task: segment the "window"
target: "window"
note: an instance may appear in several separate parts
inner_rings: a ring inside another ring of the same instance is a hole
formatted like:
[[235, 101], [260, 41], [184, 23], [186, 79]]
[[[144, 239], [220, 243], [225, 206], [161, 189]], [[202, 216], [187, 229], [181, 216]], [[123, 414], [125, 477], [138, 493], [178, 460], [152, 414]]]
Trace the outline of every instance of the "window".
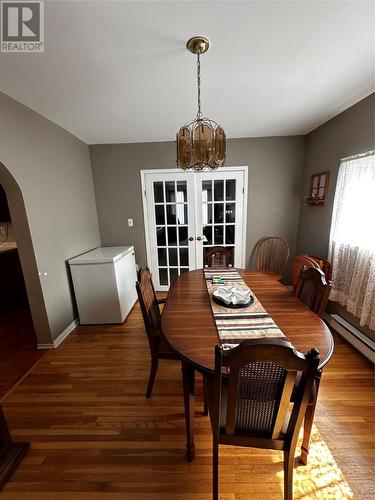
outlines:
[[375, 329], [375, 156], [373, 151], [364, 154], [342, 160], [338, 175], [333, 211], [329, 249], [329, 257], [333, 266], [333, 288], [330, 298], [345, 306], [347, 310], [359, 318], [361, 326], [368, 325], [371, 329]]

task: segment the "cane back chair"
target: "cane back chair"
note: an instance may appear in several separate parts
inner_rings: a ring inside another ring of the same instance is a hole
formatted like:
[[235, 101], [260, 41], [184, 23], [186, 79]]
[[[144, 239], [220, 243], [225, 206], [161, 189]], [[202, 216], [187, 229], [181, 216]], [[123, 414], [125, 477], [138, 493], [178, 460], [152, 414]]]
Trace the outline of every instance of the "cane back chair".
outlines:
[[159, 359], [169, 359], [178, 360], [177, 356], [170, 348], [163, 336], [161, 328], [161, 316], [159, 304], [165, 303], [165, 299], [158, 300], [155, 291], [153, 284], [150, 270], [146, 267], [139, 270], [138, 277], [138, 281], [136, 287], [149, 344], [151, 356], [151, 366], [148, 384], [146, 394], [146, 398], [150, 398], [151, 396], [154, 383], [157, 372]]
[[331, 282], [326, 280], [325, 275], [322, 270], [314, 267], [307, 268], [305, 265], [301, 270], [299, 279], [296, 286], [295, 293], [296, 297], [302, 301], [316, 314], [321, 317], [326, 308], [331, 288]]
[[[262, 339], [244, 340], [239, 346], [226, 351], [218, 344], [215, 354], [215, 375], [207, 378], [206, 383], [213, 436], [213, 499], [218, 500], [218, 472], [219, 444], [271, 449], [284, 451], [284, 500], [293, 500], [293, 476], [294, 456], [299, 432], [311, 394], [319, 363], [319, 350], [311, 349], [306, 356], [296, 351], [290, 343], [284, 339]], [[297, 391], [293, 391], [298, 375], [300, 378]], [[224, 367], [230, 375], [222, 375]]]
[[[157, 372], [159, 359], [168, 359], [180, 361], [180, 359], [169, 346], [163, 335], [161, 327], [161, 315], [159, 305], [165, 303], [165, 299], [158, 300], [155, 291], [150, 270], [146, 267], [139, 270], [138, 277], [138, 281], [136, 287], [146, 331], [148, 339], [151, 357], [151, 365], [149, 379], [146, 394], [146, 398], [150, 398], [152, 393], [153, 387]], [[204, 387], [203, 391], [204, 403], [204, 413], [208, 415], [208, 409], [206, 397], [206, 391]]]
[[291, 280], [293, 287], [293, 294], [296, 290], [296, 286], [300, 276], [301, 270], [305, 265], [307, 269], [308, 268], [313, 267], [319, 268], [320, 267], [317, 261], [313, 258], [307, 255], [298, 255], [293, 258], [291, 266]]

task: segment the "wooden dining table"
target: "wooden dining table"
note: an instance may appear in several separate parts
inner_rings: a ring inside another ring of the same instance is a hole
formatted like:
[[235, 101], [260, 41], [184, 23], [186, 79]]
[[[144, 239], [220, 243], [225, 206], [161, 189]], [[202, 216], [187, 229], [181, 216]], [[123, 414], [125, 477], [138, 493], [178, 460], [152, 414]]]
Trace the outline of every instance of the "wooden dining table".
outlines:
[[[162, 329], [166, 340], [182, 361], [182, 371], [187, 441], [186, 447], [188, 460], [193, 461], [195, 454], [194, 436], [195, 386], [195, 370], [207, 376], [214, 373], [215, 347], [220, 342], [209, 297], [203, 270], [199, 269], [184, 273], [175, 279], [170, 287], [162, 316]], [[320, 355], [319, 376], [316, 380], [316, 398], [323, 369], [331, 357], [334, 345], [332, 335], [326, 324], [281, 283], [262, 273], [237, 268], [238, 272], [285, 335], [298, 351], [305, 353], [313, 347], [319, 349]], [[316, 404], [316, 401], [308, 406], [304, 421], [304, 433], [301, 451], [301, 461], [307, 464], [310, 438]]]

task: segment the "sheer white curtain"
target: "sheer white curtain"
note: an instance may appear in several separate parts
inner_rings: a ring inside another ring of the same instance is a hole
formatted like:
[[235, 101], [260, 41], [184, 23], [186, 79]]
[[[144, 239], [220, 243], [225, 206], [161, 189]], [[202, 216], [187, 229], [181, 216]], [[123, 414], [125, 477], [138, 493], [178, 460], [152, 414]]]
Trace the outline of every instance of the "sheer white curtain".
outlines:
[[375, 158], [374, 151], [362, 155], [342, 160], [339, 170], [333, 210], [329, 249], [329, 258], [333, 267], [333, 286], [330, 299], [336, 301], [345, 306], [347, 310], [359, 318], [362, 326], [366, 325], [375, 330]]

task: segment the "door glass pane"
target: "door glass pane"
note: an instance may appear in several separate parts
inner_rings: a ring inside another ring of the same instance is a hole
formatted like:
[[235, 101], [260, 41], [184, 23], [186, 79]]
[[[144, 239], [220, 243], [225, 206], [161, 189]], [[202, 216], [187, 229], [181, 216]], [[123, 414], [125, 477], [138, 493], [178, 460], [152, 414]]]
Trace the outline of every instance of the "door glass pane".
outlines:
[[182, 246], [187, 246], [188, 244], [188, 228], [186, 227], [179, 227], [179, 245]]
[[235, 204], [233, 203], [227, 203], [226, 205], [226, 209], [225, 222], [228, 223], [234, 223], [235, 221]]
[[203, 203], [202, 206], [202, 223], [203, 225], [212, 223], [212, 203], [207, 203], [209, 204]]
[[166, 232], [165, 227], [158, 227], [157, 229], [156, 227], [157, 239], [157, 245], [160, 246], [165, 246], [166, 244]]
[[168, 285], [168, 273], [166, 268], [159, 268], [159, 284], [162, 285]]
[[215, 226], [214, 229], [214, 244], [223, 244], [223, 227], [222, 225], [220, 226]]
[[202, 181], [202, 200], [203, 202], [212, 201], [212, 181]]
[[227, 226], [226, 227], [226, 234], [225, 243], [228, 244], [234, 244], [235, 242], [235, 226], [233, 225], [229, 225]]
[[204, 241], [203, 245], [212, 245], [212, 226], [204, 226], [203, 229], [203, 235], [206, 237], [207, 241]]
[[178, 276], [178, 268], [171, 268], [169, 269], [170, 277], [170, 283], [172, 283], [174, 279]]
[[158, 248], [158, 262], [159, 266], [167, 266], [167, 255], [166, 248]]
[[189, 268], [180, 268], [180, 275], [184, 273], [189, 271]]
[[163, 186], [163, 182], [154, 182], [154, 197], [155, 203], [163, 203], [164, 201]]
[[177, 223], [182, 225], [183, 224], [188, 224], [187, 206], [186, 204], [182, 205], [183, 204], [177, 204]]
[[164, 206], [162, 205], [155, 205], [155, 213], [156, 223], [157, 225], [161, 225], [165, 224], [164, 210]]
[[173, 181], [168, 181], [166, 182], [165, 183], [166, 197], [166, 201], [169, 202], [176, 202], [175, 189], [175, 182]]
[[235, 200], [236, 182], [236, 180], [234, 179], [230, 179], [226, 180], [226, 200], [229, 201]]
[[218, 203], [220, 204], [214, 204], [214, 222], [217, 223], [223, 223], [224, 221], [224, 204], [222, 203]]
[[166, 206], [167, 214], [167, 224], [176, 224], [176, 205], [174, 204], [172, 205], [168, 205]]
[[176, 246], [177, 244], [177, 228], [175, 227], [168, 227], [168, 245], [171, 246]]
[[180, 266], [187, 266], [189, 265], [188, 252], [188, 248], [181, 248], [179, 249], [180, 259]]
[[169, 254], [169, 266], [177, 266], [178, 264], [177, 252], [177, 248], [169, 248], [168, 252]]
[[179, 202], [187, 202], [187, 182], [185, 181], [177, 181], [177, 197], [176, 201]]
[[222, 180], [215, 180], [214, 183], [214, 201], [223, 201], [224, 199], [224, 181]]

